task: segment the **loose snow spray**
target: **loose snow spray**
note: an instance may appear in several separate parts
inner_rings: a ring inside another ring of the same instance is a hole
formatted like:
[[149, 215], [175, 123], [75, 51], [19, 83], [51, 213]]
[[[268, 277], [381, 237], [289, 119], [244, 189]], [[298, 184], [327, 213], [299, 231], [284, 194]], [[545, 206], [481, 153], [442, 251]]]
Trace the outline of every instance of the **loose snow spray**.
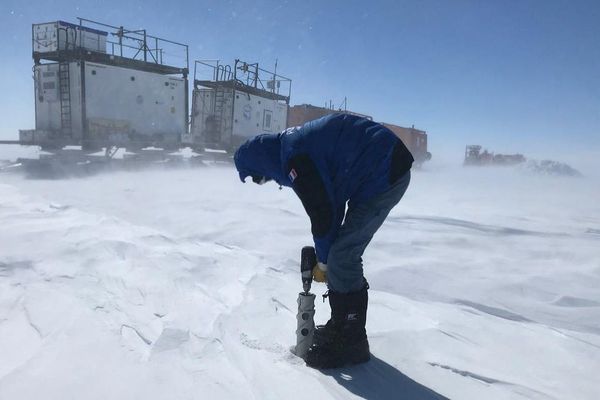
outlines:
[[312, 344], [315, 327], [314, 320], [315, 308], [314, 310], [315, 294], [310, 293], [312, 278], [312, 270], [317, 261], [314, 247], [307, 246], [302, 249], [301, 254], [301, 269], [303, 288], [303, 292], [299, 292], [298, 299], [297, 328], [296, 332], [297, 338], [297, 343], [295, 349], [295, 354], [304, 359], [309, 348]]

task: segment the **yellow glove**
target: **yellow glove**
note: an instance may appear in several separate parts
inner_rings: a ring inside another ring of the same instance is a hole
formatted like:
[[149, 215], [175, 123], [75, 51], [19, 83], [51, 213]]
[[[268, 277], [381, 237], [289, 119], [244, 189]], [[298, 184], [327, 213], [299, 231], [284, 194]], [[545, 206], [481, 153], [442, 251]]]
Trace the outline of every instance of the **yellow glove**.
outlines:
[[317, 282], [323, 283], [327, 282], [327, 265], [320, 262], [318, 262], [314, 267], [312, 271], [313, 275], [313, 280]]

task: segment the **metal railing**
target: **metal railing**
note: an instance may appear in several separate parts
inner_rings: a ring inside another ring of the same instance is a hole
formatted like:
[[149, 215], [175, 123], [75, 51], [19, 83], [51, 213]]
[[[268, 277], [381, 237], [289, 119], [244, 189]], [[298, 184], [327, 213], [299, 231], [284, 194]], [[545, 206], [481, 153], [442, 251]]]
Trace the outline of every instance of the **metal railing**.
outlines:
[[132, 30], [124, 28], [123, 26], [115, 26], [83, 18], [78, 17], [79, 22], [79, 26], [95, 29], [99, 27], [111, 30], [108, 34], [116, 39], [112, 40], [107, 39], [107, 53], [109, 45], [111, 55], [149, 62], [161, 65], [184, 67], [189, 70], [189, 46], [184, 44], [155, 36], [149, 35], [145, 29]]
[[223, 81], [234, 81], [238, 84], [262, 90], [289, 98], [291, 95], [291, 79], [270, 71], [260, 68], [258, 63], [249, 63], [236, 59], [233, 67], [230, 65], [222, 64], [220, 60], [196, 60], [194, 64], [194, 80], [199, 81], [203, 80], [216, 82]]

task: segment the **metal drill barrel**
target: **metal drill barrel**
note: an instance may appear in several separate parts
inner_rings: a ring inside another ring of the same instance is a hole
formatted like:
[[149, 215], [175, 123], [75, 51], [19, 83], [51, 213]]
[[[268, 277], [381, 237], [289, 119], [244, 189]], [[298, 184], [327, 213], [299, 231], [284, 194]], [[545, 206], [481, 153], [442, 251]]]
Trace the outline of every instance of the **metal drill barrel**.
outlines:
[[295, 350], [295, 353], [298, 357], [305, 358], [308, 350], [313, 342], [313, 337], [315, 329], [314, 318], [315, 310], [314, 306], [315, 302], [315, 294], [309, 293], [307, 294], [303, 293], [299, 293], [298, 298], [297, 328], [296, 332], [297, 338]]

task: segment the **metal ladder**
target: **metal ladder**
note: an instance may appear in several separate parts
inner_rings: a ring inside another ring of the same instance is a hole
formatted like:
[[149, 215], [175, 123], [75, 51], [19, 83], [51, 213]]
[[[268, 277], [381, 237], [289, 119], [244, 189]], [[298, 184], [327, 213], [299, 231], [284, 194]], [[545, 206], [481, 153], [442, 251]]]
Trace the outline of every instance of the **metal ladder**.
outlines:
[[63, 62], [59, 64], [59, 94], [60, 102], [61, 124], [62, 131], [70, 136], [72, 135], [71, 114], [71, 108], [70, 85], [69, 63]]
[[219, 133], [219, 137], [222, 137], [223, 133], [224, 126], [224, 122], [223, 117], [224, 117], [225, 99], [225, 91], [219, 88], [215, 88], [215, 93], [214, 114], [217, 120], [216, 126]]

